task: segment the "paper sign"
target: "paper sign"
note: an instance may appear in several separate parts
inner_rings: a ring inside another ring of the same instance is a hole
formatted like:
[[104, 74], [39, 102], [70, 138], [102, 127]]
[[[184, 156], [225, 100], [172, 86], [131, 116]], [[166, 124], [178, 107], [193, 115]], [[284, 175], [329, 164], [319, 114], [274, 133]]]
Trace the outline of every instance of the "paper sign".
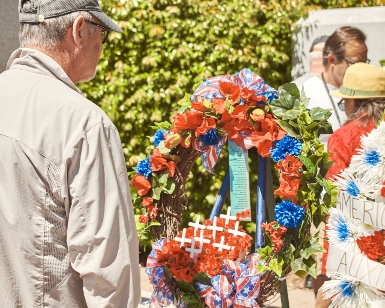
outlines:
[[248, 153], [243, 151], [243, 149], [233, 142], [229, 140], [229, 157], [230, 179], [230, 186], [231, 208], [231, 215], [236, 216], [237, 212], [241, 220], [247, 221], [251, 221], [250, 208], [250, 195], [249, 182], [248, 159]]
[[343, 191], [339, 190], [338, 198], [336, 208], [343, 213], [346, 217], [350, 218], [357, 219], [367, 224], [384, 229], [385, 229], [385, 204], [381, 203], [378, 203], [359, 198], [354, 197]]
[[353, 277], [362, 282], [381, 290], [385, 290], [385, 265], [371, 260], [365, 257], [346, 251], [340, 249], [330, 245], [329, 247], [326, 267], [328, 272], [336, 272]]

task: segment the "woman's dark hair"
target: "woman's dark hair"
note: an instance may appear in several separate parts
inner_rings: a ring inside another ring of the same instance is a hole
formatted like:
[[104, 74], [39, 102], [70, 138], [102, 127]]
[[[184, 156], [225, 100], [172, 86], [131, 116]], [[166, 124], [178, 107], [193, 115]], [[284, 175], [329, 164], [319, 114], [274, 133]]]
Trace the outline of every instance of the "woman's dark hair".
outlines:
[[385, 98], [373, 98], [369, 99], [354, 99], [354, 110], [350, 115], [346, 124], [356, 119], [358, 126], [366, 127], [370, 121], [375, 125], [382, 119], [384, 115], [385, 105]]
[[323, 54], [323, 63], [326, 68], [328, 65], [328, 55], [331, 53], [335, 55], [340, 62], [345, 57], [345, 46], [348, 41], [360, 41], [365, 42], [366, 38], [365, 34], [357, 28], [347, 26], [343, 27], [339, 27], [327, 40], [324, 47]]

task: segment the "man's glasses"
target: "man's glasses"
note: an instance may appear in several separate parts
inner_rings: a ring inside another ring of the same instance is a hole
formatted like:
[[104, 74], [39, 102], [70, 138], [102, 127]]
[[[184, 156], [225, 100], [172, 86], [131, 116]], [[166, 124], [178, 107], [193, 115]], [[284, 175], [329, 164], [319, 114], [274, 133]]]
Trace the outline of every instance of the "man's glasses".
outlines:
[[97, 23], [87, 20], [85, 20], [86, 22], [102, 29], [101, 33], [101, 37], [102, 43], [103, 45], [107, 40], [109, 33], [111, 32], [110, 29]]
[[348, 58], [344, 57], [342, 58], [349, 63], [351, 65], [358, 63], [365, 63], [369, 64], [370, 63], [370, 59], [368, 59], [365, 61], [354, 61]]
[[342, 111], [345, 111], [345, 104], [344, 106], [345, 103], [343, 99], [341, 101], [337, 103], [338, 108]]

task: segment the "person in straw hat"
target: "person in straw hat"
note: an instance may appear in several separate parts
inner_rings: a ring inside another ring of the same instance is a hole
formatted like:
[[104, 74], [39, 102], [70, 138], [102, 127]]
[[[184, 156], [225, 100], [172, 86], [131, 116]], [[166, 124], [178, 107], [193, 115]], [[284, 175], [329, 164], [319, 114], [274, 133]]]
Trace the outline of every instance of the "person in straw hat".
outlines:
[[360, 148], [360, 137], [367, 134], [373, 130], [379, 121], [383, 118], [383, 114], [385, 107], [385, 72], [382, 68], [364, 63], [356, 63], [348, 68], [344, 77], [342, 86], [337, 90], [330, 93], [329, 95], [345, 99], [344, 109], [348, 119], [344, 125], [333, 133], [328, 142], [328, 151], [332, 152], [330, 159], [334, 161], [332, 166], [327, 175], [329, 179], [334, 175], [338, 174], [343, 170], [348, 167], [352, 156]]
[[[352, 157], [360, 147], [360, 142], [361, 136], [369, 134], [383, 117], [385, 108], [385, 70], [375, 66], [364, 63], [357, 63], [350, 66], [346, 71], [342, 85], [339, 90], [331, 92], [330, 95], [336, 97], [344, 99], [344, 108], [347, 118], [347, 120], [342, 127], [334, 132], [328, 141], [328, 151], [332, 152], [329, 159], [334, 162], [327, 174], [327, 178], [333, 180], [333, 177], [349, 166]], [[331, 299], [323, 300], [323, 295], [320, 290], [317, 295], [316, 308], [330, 307]], [[327, 253], [324, 253], [322, 259], [322, 272], [326, 272]], [[324, 248], [328, 250], [328, 242], [324, 241]]]

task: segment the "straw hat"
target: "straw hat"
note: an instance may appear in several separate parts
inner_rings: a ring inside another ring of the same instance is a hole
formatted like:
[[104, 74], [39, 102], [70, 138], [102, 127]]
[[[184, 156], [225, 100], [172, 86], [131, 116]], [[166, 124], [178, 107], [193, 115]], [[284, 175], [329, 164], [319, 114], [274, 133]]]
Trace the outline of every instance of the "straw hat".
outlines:
[[379, 67], [364, 63], [357, 63], [348, 67], [344, 76], [343, 83], [339, 90], [334, 91], [329, 94], [336, 97], [345, 98], [361, 99], [370, 98], [385, 97], [385, 70]]

